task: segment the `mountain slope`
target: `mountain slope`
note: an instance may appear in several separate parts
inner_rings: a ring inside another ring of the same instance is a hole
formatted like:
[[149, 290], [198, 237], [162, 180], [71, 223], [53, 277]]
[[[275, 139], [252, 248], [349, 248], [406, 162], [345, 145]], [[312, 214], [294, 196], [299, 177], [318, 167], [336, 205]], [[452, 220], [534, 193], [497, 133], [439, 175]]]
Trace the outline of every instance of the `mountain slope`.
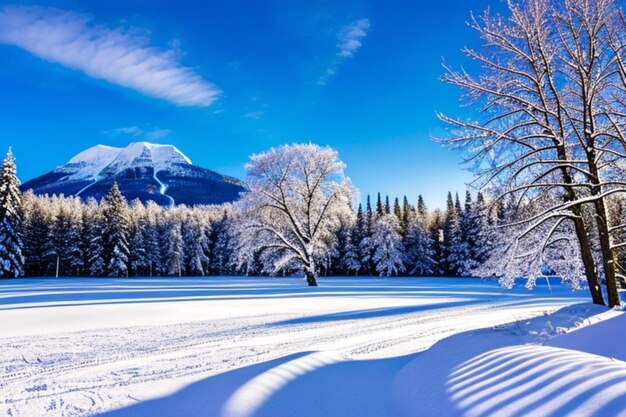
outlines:
[[144, 202], [151, 200], [159, 204], [169, 206], [176, 204], [196, 205], [203, 204], [218, 204], [236, 200], [245, 189], [242, 183], [238, 180], [192, 164], [191, 160], [173, 145], [162, 145], [145, 142], [137, 142], [121, 148], [98, 145], [88, 149], [71, 158], [69, 162], [48, 173], [26, 182], [22, 186], [22, 191], [31, 190], [37, 194], [54, 194], [75, 195], [85, 199], [92, 197], [99, 199], [107, 193], [113, 182], [117, 181], [122, 192], [128, 200], [137, 198]]

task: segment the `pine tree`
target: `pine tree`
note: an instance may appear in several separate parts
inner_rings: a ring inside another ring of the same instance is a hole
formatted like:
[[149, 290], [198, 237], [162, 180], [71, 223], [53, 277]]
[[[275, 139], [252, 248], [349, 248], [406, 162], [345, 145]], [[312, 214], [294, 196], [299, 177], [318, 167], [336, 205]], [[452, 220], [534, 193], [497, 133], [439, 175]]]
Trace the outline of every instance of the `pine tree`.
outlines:
[[149, 273], [149, 260], [147, 244], [147, 236], [149, 225], [144, 206], [139, 199], [135, 199], [131, 204], [130, 215], [130, 232], [129, 243], [130, 241], [129, 256], [130, 274], [137, 276], [145, 275]]
[[346, 249], [342, 261], [342, 267], [349, 273], [354, 273], [355, 276], [360, 273], [362, 268], [361, 243], [366, 232], [366, 222], [361, 204], [359, 204], [357, 211], [356, 220], [355, 224], [351, 227], [348, 241], [346, 244]]
[[426, 205], [422, 196], [423, 195], [419, 195], [417, 204], [416, 209], [417, 214], [423, 218], [423, 219], [427, 219], [428, 217], [428, 209]]
[[404, 195], [401, 211], [401, 218], [400, 222], [401, 230], [400, 232], [404, 239], [408, 231], [409, 225], [411, 220], [415, 213], [414, 209], [410, 204], [407, 197]]
[[176, 212], [169, 211], [165, 225], [164, 243], [163, 243], [165, 248], [164, 255], [164, 263], [167, 275], [174, 276], [181, 276], [183, 268], [183, 243], [180, 219], [176, 217]]
[[79, 200], [75, 198], [53, 197], [54, 207], [55, 212], [52, 220], [46, 254], [45, 254], [49, 264], [49, 269], [55, 270], [59, 275], [64, 276], [78, 275], [83, 265], [82, 232], [83, 227], [82, 222], [82, 205]]
[[234, 243], [229, 232], [229, 221], [228, 214], [225, 210], [221, 219], [217, 221], [213, 227], [212, 239], [210, 240], [213, 242], [211, 259], [212, 269], [217, 275], [227, 275], [231, 273], [231, 266], [232, 248]]
[[36, 196], [31, 192], [26, 192], [23, 199], [24, 205], [23, 214], [23, 244], [25, 263], [25, 273], [29, 276], [42, 276], [48, 273], [48, 267], [45, 256], [49, 239], [51, 221], [49, 212], [44, 204], [44, 200]]
[[431, 239], [433, 243], [433, 258], [436, 262], [433, 273], [437, 275], [446, 275], [445, 249], [444, 228], [444, 214], [437, 208], [433, 213], [429, 227]]
[[457, 194], [456, 203], [452, 198], [452, 194], [448, 192], [443, 232], [443, 256], [442, 261], [444, 274], [448, 276], [458, 276], [462, 267], [462, 260], [459, 256], [460, 250], [462, 243], [460, 233], [460, 219], [458, 207], [461, 206]]
[[147, 227], [144, 238], [147, 253], [148, 273], [149, 276], [157, 276], [165, 273], [165, 269], [163, 265], [163, 253], [164, 251], [161, 244], [162, 237], [164, 234], [164, 226], [158, 221], [164, 217], [163, 212], [165, 211], [153, 201], [148, 201], [145, 206], [145, 218], [146, 216]]
[[128, 205], [116, 182], [114, 182], [108, 194], [103, 198], [102, 205], [102, 211], [105, 223], [103, 233], [103, 257], [106, 268], [107, 275], [113, 277], [120, 277], [129, 275], [128, 265], [129, 261], [129, 246], [130, 222]]
[[376, 211], [376, 215], [377, 217], [381, 217], [384, 213], [384, 210], [381, 198], [381, 195], [379, 191], [377, 195]]
[[381, 276], [388, 276], [397, 275], [404, 270], [403, 255], [404, 249], [399, 232], [399, 222], [396, 216], [390, 213], [384, 215], [375, 222], [372, 239], [375, 250], [373, 257], [376, 267], [377, 273]]
[[0, 169], [0, 278], [18, 277], [24, 275], [24, 268], [23, 245], [21, 237], [22, 215], [21, 193], [19, 188], [20, 184], [16, 174], [16, 167], [14, 157], [10, 147]]
[[[373, 257], [375, 249], [374, 243], [372, 237], [375, 221], [378, 216], [373, 213], [370, 200], [370, 196], [368, 194], [366, 205], [366, 209], [364, 226], [360, 233], [361, 240], [359, 247], [361, 256], [360, 260], [361, 266], [361, 270], [364, 275], [371, 275], [375, 273], [376, 267]], [[379, 192], [377, 207], [379, 206], [382, 214], [382, 204], [380, 204], [380, 194]]]
[[416, 214], [411, 216], [404, 244], [406, 252], [405, 263], [407, 270], [410, 275], [425, 276], [433, 274], [436, 268], [434, 241], [428, 228], [428, 217], [426, 212], [422, 211], [423, 214]]
[[183, 220], [181, 231], [183, 240], [183, 248], [185, 269], [186, 275], [200, 275], [204, 276], [206, 273], [206, 266], [208, 262], [208, 257], [206, 256], [207, 236], [204, 225], [193, 210]]

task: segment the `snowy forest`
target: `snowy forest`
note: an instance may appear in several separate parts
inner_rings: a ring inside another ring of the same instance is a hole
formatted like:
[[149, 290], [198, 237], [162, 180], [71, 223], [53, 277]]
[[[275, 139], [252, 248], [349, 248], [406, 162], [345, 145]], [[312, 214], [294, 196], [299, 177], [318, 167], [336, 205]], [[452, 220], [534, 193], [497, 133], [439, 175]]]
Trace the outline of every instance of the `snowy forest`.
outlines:
[[[100, 203], [94, 199], [84, 202], [79, 197], [53, 196], [37, 196], [30, 192], [13, 194], [20, 197], [19, 220], [12, 226], [19, 231], [14, 241], [16, 266], [5, 266], [5, 274], [14, 267], [15, 275], [38, 276], [114, 276], [283, 275], [299, 272], [297, 265], [277, 264], [276, 253], [267, 254], [267, 247], [252, 248], [247, 244], [242, 219], [243, 208], [236, 204], [209, 206], [165, 208], [151, 201], [144, 205], [138, 200], [128, 202], [115, 185]], [[446, 210], [430, 210], [420, 195], [413, 205], [406, 196], [402, 199], [377, 196], [374, 202], [368, 195], [365, 204], [347, 211], [323, 239], [315, 254], [319, 275], [448, 276], [469, 276], [477, 273], [489, 250], [490, 232], [496, 224], [504, 222], [505, 205], [497, 204], [495, 210], [490, 210], [481, 192], [474, 197], [467, 191], [464, 201], [448, 192]], [[11, 171], [11, 156], [5, 160], [5, 173]]]
[[531, 7], [509, 2], [510, 18], [487, 13], [470, 21], [485, 43], [480, 50], [466, 49], [463, 53], [483, 67], [480, 77], [445, 66], [443, 81], [458, 88], [476, 116], [472, 121], [440, 114], [440, 119], [449, 126], [449, 134], [437, 141], [461, 154], [475, 178], [464, 198], [449, 193], [445, 210], [429, 210], [422, 198], [367, 197], [362, 206], [356, 189], [344, 173], [345, 166], [334, 149], [310, 144], [285, 145], [251, 157], [246, 167], [246, 192], [231, 206], [161, 208], [152, 203], [127, 202], [115, 185], [100, 202], [60, 196], [38, 197], [27, 193], [21, 197], [12, 153], [4, 159], [0, 189], [0, 254], [3, 276], [48, 275], [128, 276], [237, 274], [304, 275], [312, 287], [318, 275], [428, 275], [498, 277], [503, 285], [510, 286], [521, 276], [532, 286], [538, 276], [557, 276], [577, 287], [585, 283], [596, 304], [619, 305], [618, 286], [625, 286], [626, 215], [624, 169], [626, 154], [626, 114], [623, 98], [626, 93], [626, 21], [619, 6], [611, 0], [567, 0], [564, 14], [550, 2], [537, 2]]
[[[309, 144], [284, 146], [253, 157], [248, 165], [250, 190], [236, 203], [208, 206], [166, 208], [153, 202], [127, 201], [115, 184], [100, 202], [93, 199], [83, 202], [79, 197], [37, 196], [30, 192], [20, 193], [13, 156], [10, 151], [3, 162], [1, 187], [3, 276], [88, 276], [92, 277], [270, 275], [284, 276], [303, 273], [311, 280], [320, 275], [401, 276], [453, 276], [499, 277], [503, 285], [511, 286], [514, 282], [501, 266], [508, 260], [504, 253], [519, 241], [520, 233], [532, 236], [530, 245], [539, 245], [547, 238], [542, 232], [521, 231], [525, 216], [534, 215], [533, 203], [520, 204], [510, 197], [503, 199], [468, 190], [463, 197], [448, 191], [446, 208], [430, 210], [421, 195], [412, 203], [408, 198], [366, 197], [365, 204], [357, 204], [358, 193], [343, 173], [344, 166], [334, 150]], [[532, 253], [541, 255], [518, 271], [531, 287], [539, 276], [558, 276], [578, 289], [584, 280], [576, 247], [571, 245], [571, 231], [563, 230], [560, 241]], [[612, 225], [626, 222], [626, 200], [611, 196], [606, 201]], [[626, 251], [616, 247], [614, 254], [617, 268], [626, 263]], [[298, 235], [303, 230], [309, 230], [312, 223], [320, 226], [318, 234]], [[311, 243], [299, 248], [299, 242]]]

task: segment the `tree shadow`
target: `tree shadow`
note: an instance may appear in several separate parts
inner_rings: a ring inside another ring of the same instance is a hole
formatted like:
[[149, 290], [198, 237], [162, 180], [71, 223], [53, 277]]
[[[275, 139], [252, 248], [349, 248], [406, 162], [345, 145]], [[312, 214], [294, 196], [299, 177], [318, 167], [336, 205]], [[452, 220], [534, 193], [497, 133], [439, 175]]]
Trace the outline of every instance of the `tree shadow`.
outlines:
[[532, 332], [557, 325], [570, 326], [597, 313], [597, 309], [581, 304], [566, 307], [551, 315], [493, 328], [461, 333], [442, 340], [424, 352], [394, 358], [363, 360], [347, 360], [333, 352], [305, 352], [215, 375], [189, 385], [171, 395], [138, 403], [124, 408], [103, 413], [100, 417], [150, 416], [213, 417], [433, 417], [470, 416], [487, 417], [557, 416], [570, 415], [599, 417], [618, 414], [626, 409], [626, 390], [620, 388], [626, 383], [626, 369], [621, 369], [607, 359], [579, 352], [538, 345], [525, 345], [524, 341], [538, 341]]

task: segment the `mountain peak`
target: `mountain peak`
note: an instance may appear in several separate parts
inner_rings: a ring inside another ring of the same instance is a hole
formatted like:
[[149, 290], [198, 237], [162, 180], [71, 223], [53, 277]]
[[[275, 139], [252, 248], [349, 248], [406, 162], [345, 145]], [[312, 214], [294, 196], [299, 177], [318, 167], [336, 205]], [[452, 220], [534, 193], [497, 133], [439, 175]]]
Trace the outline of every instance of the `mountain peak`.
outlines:
[[94, 197], [98, 199], [105, 195], [113, 181], [117, 181], [127, 199], [139, 198], [143, 201], [153, 200], [162, 205], [185, 204], [214, 204], [235, 200], [244, 188], [241, 182], [233, 178], [226, 177], [212, 171], [193, 165], [191, 160], [175, 146], [166, 144], [158, 144], [143, 141], [131, 143], [124, 147], [115, 147], [99, 144], [82, 151], [73, 157], [65, 164], [59, 166], [51, 172], [27, 182], [22, 186], [23, 190], [31, 189], [38, 194], [56, 194], [75, 195], [83, 198]]

